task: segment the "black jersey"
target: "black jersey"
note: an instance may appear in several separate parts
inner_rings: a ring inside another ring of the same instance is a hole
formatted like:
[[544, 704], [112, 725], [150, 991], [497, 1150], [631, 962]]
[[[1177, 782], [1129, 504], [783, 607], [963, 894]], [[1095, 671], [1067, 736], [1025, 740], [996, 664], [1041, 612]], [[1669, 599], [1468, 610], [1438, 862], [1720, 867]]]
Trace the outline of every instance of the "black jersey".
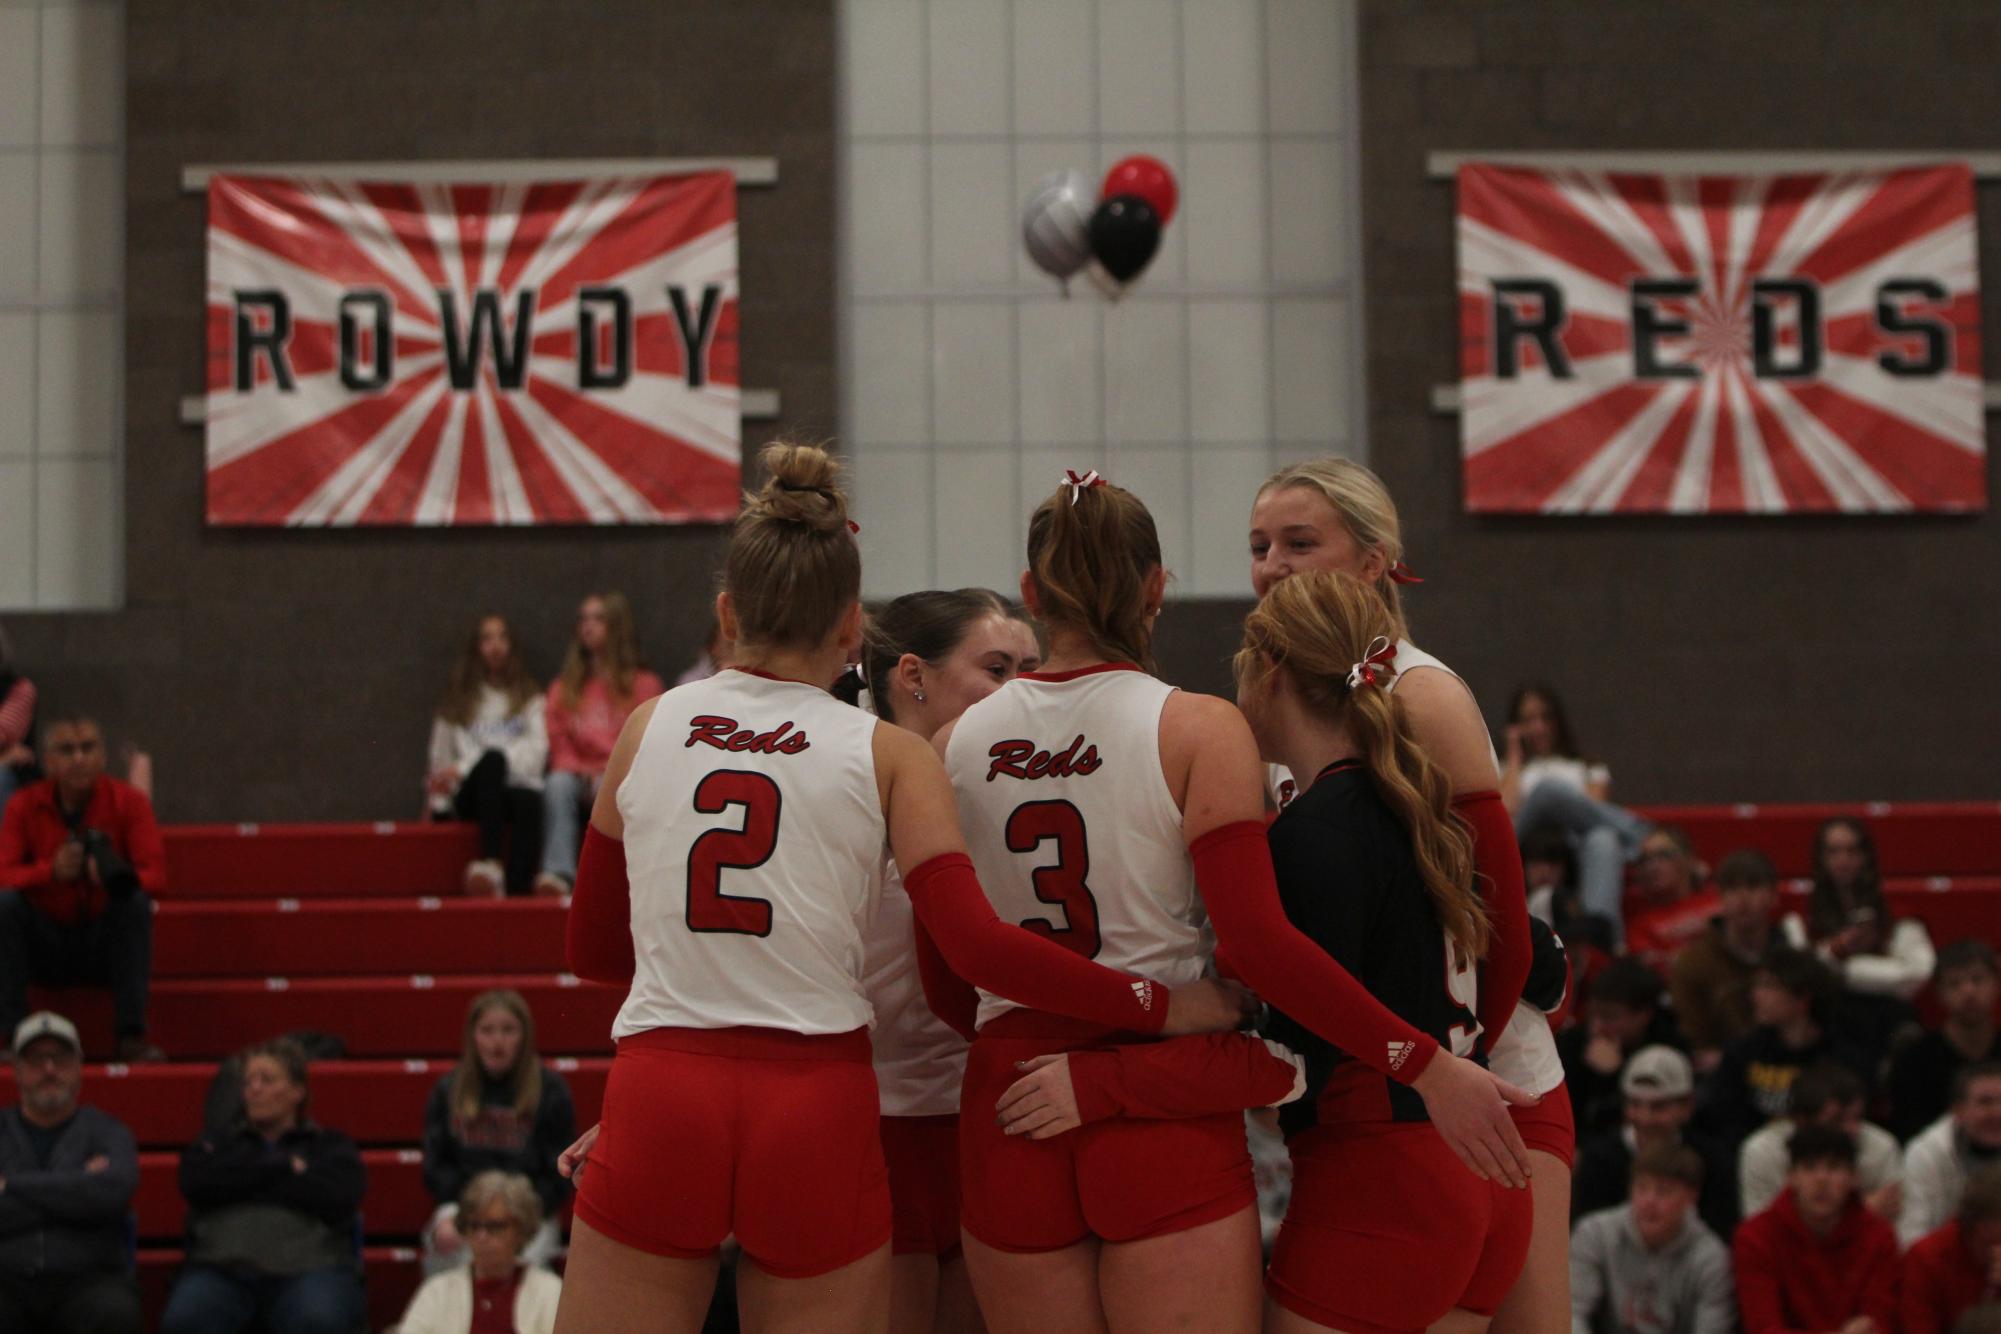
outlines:
[[[1269, 834], [1280, 899], [1290, 921], [1350, 972], [1388, 1009], [1453, 1053], [1477, 1060], [1477, 966], [1470, 961], [1459, 967], [1424, 884], [1408, 832], [1385, 803], [1359, 761], [1345, 761], [1330, 767], [1276, 817]], [[1280, 1109], [1282, 1125], [1288, 1136], [1318, 1123], [1429, 1119], [1417, 1092], [1378, 1073], [1282, 1013], [1273, 1010], [1267, 1023], [1268, 1036], [1305, 1055], [1309, 1095]]]

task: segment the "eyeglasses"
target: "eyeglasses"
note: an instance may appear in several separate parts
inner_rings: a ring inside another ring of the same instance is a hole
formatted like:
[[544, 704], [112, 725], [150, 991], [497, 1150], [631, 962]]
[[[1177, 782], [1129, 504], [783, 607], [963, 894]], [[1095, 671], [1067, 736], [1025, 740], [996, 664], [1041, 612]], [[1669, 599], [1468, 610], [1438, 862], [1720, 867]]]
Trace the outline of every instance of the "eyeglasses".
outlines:
[[457, 1226], [460, 1233], [468, 1236], [482, 1234], [498, 1235], [516, 1229], [516, 1222], [511, 1219], [501, 1220], [476, 1219], [460, 1222]]

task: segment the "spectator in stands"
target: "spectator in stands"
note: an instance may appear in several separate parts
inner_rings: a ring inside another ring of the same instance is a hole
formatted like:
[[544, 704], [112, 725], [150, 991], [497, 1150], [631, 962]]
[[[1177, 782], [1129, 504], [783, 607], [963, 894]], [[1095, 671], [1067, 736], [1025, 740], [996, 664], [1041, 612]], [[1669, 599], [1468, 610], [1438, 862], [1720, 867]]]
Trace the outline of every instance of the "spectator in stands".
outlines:
[[95, 1108], [80, 1105], [82, 1048], [72, 1023], [45, 1010], [27, 1017], [13, 1033], [13, 1060], [20, 1103], [0, 1113], [0, 1331], [52, 1334], [140, 1334], [142, 1314], [138, 1291], [127, 1269], [126, 1238], [128, 1211], [139, 1180], [134, 1134], [122, 1123]]
[[1855, 1191], [1856, 1142], [1834, 1126], [1813, 1125], [1796, 1130], [1789, 1141], [1788, 1187], [1767, 1210], [1743, 1222], [1735, 1238], [1736, 1279], [1744, 1334], [1895, 1334], [1897, 1239], [1890, 1225], [1864, 1206]]
[[1580, 1222], [1571, 1237], [1571, 1293], [1574, 1334], [1733, 1334], [1737, 1317], [1728, 1249], [1693, 1213], [1705, 1173], [1701, 1157], [1687, 1147], [1666, 1143], [1649, 1146], [1635, 1159], [1631, 1170], [1630, 1203], [1593, 1213]]
[[1642, 841], [1634, 889], [1626, 906], [1625, 951], [1666, 974], [1681, 950], [1703, 934], [1722, 907], [1718, 893], [1702, 888], [1708, 869], [1695, 855], [1689, 835], [1678, 827], [1663, 826], [1651, 830]]
[[300, 1047], [286, 1038], [254, 1045], [244, 1053], [244, 1114], [229, 1135], [206, 1135], [182, 1153], [180, 1187], [189, 1204], [186, 1263], [162, 1314], [161, 1334], [232, 1334], [258, 1326], [287, 1334], [351, 1334], [366, 1313], [358, 1252], [359, 1206], [365, 1190], [365, 1171], [353, 1139], [308, 1120], [309, 1092], [307, 1062]]
[[0, 627], [0, 807], [4, 807], [14, 791], [39, 776], [33, 738], [37, 690], [34, 682], [21, 673], [14, 659], [11, 644], [4, 630]]
[[1824, 1062], [1804, 1070], [1791, 1086], [1787, 1117], [1768, 1123], [1744, 1140], [1738, 1157], [1742, 1215], [1748, 1217], [1767, 1209], [1784, 1189], [1790, 1161], [1786, 1146], [1793, 1132], [1809, 1124], [1830, 1125], [1853, 1137], [1857, 1144], [1857, 1184], [1865, 1204], [1879, 1215], [1895, 1223], [1901, 1208], [1902, 1151], [1893, 1134], [1864, 1120], [1867, 1089], [1854, 1070], [1834, 1062]]
[[427, 1105], [423, 1147], [425, 1184], [439, 1206], [424, 1230], [425, 1269], [430, 1274], [465, 1264], [470, 1257], [457, 1220], [461, 1196], [474, 1176], [493, 1170], [527, 1178], [539, 1198], [544, 1225], [519, 1239], [529, 1263], [546, 1264], [560, 1252], [561, 1240], [556, 1219], [571, 1189], [557, 1169], [557, 1159], [575, 1136], [575, 1109], [565, 1080], [539, 1060], [532, 1013], [523, 997], [514, 990], [492, 990], [475, 997], [466, 1015], [460, 1063], [434, 1086]]
[[1663, 989], [1659, 976], [1637, 960], [1619, 959], [1608, 965], [1593, 983], [1586, 1005], [1586, 1022], [1558, 1035], [1558, 1048], [1580, 1135], [1617, 1126], [1621, 1116], [1620, 1076], [1629, 1058], [1643, 1046], [1682, 1046], [1679, 1031], [1663, 1003]]
[[1902, 1210], [1898, 1226], [1899, 1237], [1907, 1247], [1942, 1226], [1955, 1214], [1967, 1179], [1981, 1169], [2001, 1163], [2001, 1063], [1970, 1064], [1961, 1071], [1956, 1082], [1951, 1113], [1912, 1140], [1906, 1148]]
[[1954, 1220], [1912, 1245], [1903, 1260], [1900, 1288], [1901, 1334], [1951, 1334], [1959, 1319], [1972, 1308], [2001, 1296], [2001, 1167], [1989, 1167], [1976, 1174], [1966, 1185]]
[[1580, 758], [1565, 712], [1555, 692], [1545, 685], [1529, 684], [1516, 689], [1510, 705], [1500, 789], [1520, 834], [1547, 824], [1561, 828], [1573, 843], [1579, 869], [1579, 889], [1584, 910], [1620, 926], [1626, 864], [1634, 858], [1647, 826], [1637, 815], [1608, 802], [1611, 780], [1609, 768]]
[[45, 728], [45, 764], [50, 776], [18, 791], [0, 816], [0, 892], [0, 922], [0, 1032], [10, 1031], [26, 1013], [28, 982], [109, 985], [114, 1001], [118, 1061], [163, 1060], [161, 1050], [147, 1040], [147, 1010], [152, 946], [152, 897], [166, 888], [164, 849], [150, 801], [128, 784], [105, 774], [105, 742], [97, 723], [85, 716], [53, 718]]
[[553, 1330], [562, 1284], [554, 1274], [529, 1260], [525, 1253], [529, 1239], [538, 1235], [545, 1225], [535, 1186], [520, 1175], [487, 1169], [471, 1179], [455, 1206], [470, 1256], [467, 1266], [431, 1276], [414, 1296], [396, 1334], [480, 1334], [489, 1329], [521, 1334], [549, 1334]]
[[1707, 1227], [1727, 1242], [1738, 1221], [1733, 1154], [1689, 1127], [1694, 1107], [1694, 1075], [1687, 1057], [1670, 1046], [1651, 1046], [1634, 1053], [1620, 1078], [1624, 1112], [1624, 1126], [1586, 1136], [1578, 1149], [1573, 1178], [1572, 1220], [1625, 1204], [1635, 1163], [1652, 1148], [1683, 1147], [1697, 1154], [1703, 1169], [1696, 1209]]
[[1768, 858], [1753, 850], [1738, 850], [1722, 858], [1716, 877], [1721, 910], [1704, 931], [1675, 958], [1670, 975], [1670, 990], [1676, 1014], [1698, 1068], [1706, 1072], [1718, 1065], [1724, 1047], [1748, 1034], [1754, 1026], [1751, 992], [1753, 980], [1780, 942], [1773, 922], [1778, 900], [1777, 872]]
[[549, 746], [549, 769], [544, 788], [545, 834], [541, 871], [533, 884], [537, 893], [566, 894], [575, 873], [582, 825], [623, 723], [638, 704], [664, 691], [660, 677], [642, 667], [629, 603], [621, 593], [609, 592], [587, 596], [581, 605], [575, 634], [558, 677], [547, 691], [546, 718]]
[[1756, 1028], [1728, 1047], [1709, 1080], [1700, 1116], [1707, 1129], [1721, 1139], [1735, 1143], [1788, 1110], [1790, 1090], [1801, 1071], [1824, 1060], [1836, 1060], [1857, 1071], [1867, 1086], [1870, 1061], [1826, 1026], [1835, 982], [1826, 966], [1806, 952], [1780, 946], [1756, 973], [1751, 991]]
[[1520, 841], [1530, 913], [1550, 925], [1573, 954], [1582, 947], [1590, 947], [1609, 955], [1617, 950], [1619, 943], [1609, 920], [1585, 912], [1577, 892], [1577, 861], [1569, 840], [1560, 828], [1545, 824], [1527, 832]]
[[1890, 1113], [1889, 1128], [1905, 1141], [1911, 1139], [1947, 1112], [1955, 1076], [1968, 1064], [2001, 1059], [2001, 1034], [1997, 1034], [1994, 1011], [2001, 994], [2001, 965], [1988, 942], [1970, 938], [1951, 943], [1940, 951], [1933, 975], [1933, 994], [1944, 1014], [1942, 1027], [1924, 1032], [1896, 1052], [1889, 1081]]
[[1893, 919], [1881, 886], [1873, 837], [1865, 823], [1839, 816], [1822, 823], [1815, 838], [1813, 886], [1804, 916], [1789, 913], [1781, 924], [1789, 942], [1799, 948], [1811, 947], [1836, 970], [1843, 988], [1837, 1009], [1839, 1021], [1855, 1042], [1880, 1061], [1888, 1055], [1901, 1030], [1917, 1022], [1911, 1001], [1931, 977], [1936, 961], [1933, 943], [1924, 925], [1915, 918]]
[[481, 856], [466, 867], [464, 882], [469, 894], [528, 893], [541, 857], [543, 775], [549, 750], [542, 690], [522, 661], [506, 618], [489, 613], [478, 620], [455, 666], [431, 729], [428, 788], [433, 818], [477, 821]]
[[678, 686], [706, 679], [730, 665], [733, 645], [722, 636], [720, 619], [712, 614], [702, 652], [692, 664], [678, 675], [673, 685]]

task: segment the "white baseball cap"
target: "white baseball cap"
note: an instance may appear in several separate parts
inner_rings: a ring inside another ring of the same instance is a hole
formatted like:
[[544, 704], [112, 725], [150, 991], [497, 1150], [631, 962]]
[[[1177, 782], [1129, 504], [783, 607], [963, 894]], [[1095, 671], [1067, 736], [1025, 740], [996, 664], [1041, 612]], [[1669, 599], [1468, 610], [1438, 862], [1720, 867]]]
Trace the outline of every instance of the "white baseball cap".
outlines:
[[1693, 1071], [1689, 1059], [1679, 1051], [1662, 1044], [1641, 1048], [1630, 1057], [1620, 1079], [1621, 1092], [1625, 1098], [1641, 1100], [1667, 1100], [1692, 1096], [1694, 1086]]
[[17, 1026], [13, 1036], [12, 1049], [19, 1054], [28, 1044], [45, 1037], [54, 1037], [64, 1042], [81, 1055], [82, 1048], [77, 1029], [68, 1019], [54, 1012], [43, 1010], [30, 1015]]

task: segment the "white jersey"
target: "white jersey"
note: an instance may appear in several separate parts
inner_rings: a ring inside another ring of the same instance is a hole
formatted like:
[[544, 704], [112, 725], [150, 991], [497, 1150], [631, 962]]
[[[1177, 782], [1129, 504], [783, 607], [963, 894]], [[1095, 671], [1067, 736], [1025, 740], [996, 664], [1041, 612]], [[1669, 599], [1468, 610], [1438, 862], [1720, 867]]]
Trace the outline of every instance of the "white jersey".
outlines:
[[[1023, 675], [967, 710], [958, 721], [945, 755], [972, 861], [1000, 919], [1036, 930], [1100, 963], [1174, 988], [1203, 977], [1215, 946], [1184, 840], [1181, 813], [1166, 783], [1159, 750], [1160, 713], [1174, 688], [1132, 667], [1106, 666], [1069, 673]], [[983, 990], [978, 1017], [982, 1025], [1016, 1005]]]
[[877, 720], [813, 686], [734, 669], [661, 695], [616, 799], [624, 822], [636, 973], [613, 1029], [615, 1039], [659, 1027], [765, 1027], [807, 1034], [840, 1033], [868, 1026], [872, 1015], [861, 986], [863, 925], [877, 912], [887, 839], [871, 745]]
[[924, 993], [916, 961], [914, 911], [893, 861], [886, 871], [879, 907], [868, 923], [864, 936], [864, 990], [876, 1017], [872, 1037], [882, 1116], [928, 1116], [956, 1114], [967, 1055], [967, 1043], [932, 1012]]

